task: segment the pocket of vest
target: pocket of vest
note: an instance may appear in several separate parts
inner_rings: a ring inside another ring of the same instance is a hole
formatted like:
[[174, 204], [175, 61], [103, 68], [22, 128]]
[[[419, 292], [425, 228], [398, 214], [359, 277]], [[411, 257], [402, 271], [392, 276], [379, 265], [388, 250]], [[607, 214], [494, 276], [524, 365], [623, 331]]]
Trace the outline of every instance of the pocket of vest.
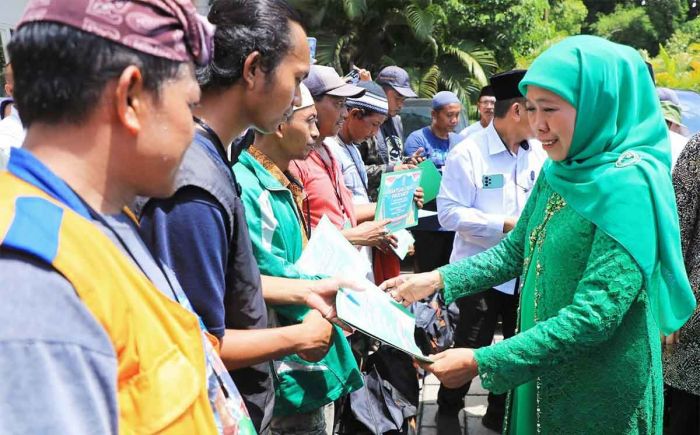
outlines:
[[136, 433], [153, 433], [161, 431], [174, 422], [186, 412], [196, 400], [202, 387], [202, 380], [198, 374], [196, 369], [178, 348], [172, 348], [161, 356], [151, 367], [130, 379], [119, 391], [119, 401], [121, 422], [131, 425]]

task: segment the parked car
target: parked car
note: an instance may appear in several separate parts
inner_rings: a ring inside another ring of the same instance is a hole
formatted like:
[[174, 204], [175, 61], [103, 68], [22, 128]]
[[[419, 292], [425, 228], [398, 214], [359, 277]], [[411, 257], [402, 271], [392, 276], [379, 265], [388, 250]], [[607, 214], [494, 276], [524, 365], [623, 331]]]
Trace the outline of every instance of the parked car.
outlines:
[[[427, 98], [415, 98], [413, 99], [407, 99], [400, 114], [404, 128], [404, 141], [412, 132], [431, 124], [432, 100]], [[468, 125], [468, 118], [465, 109], [463, 108], [458, 125], [454, 132], [459, 133]]]
[[700, 132], [700, 94], [689, 90], [675, 90], [681, 103], [682, 111], [682, 123], [688, 128], [688, 137]]

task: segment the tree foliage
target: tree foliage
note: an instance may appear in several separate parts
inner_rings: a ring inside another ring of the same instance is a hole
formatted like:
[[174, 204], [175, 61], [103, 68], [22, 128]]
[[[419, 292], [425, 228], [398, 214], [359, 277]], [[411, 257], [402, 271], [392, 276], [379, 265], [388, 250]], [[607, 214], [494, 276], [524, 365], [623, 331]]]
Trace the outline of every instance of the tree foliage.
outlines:
[[590, 27], [595, 34], [615, 42], [646, 50], [654, 56], [658, 53], [658, 34], [646, 12], [645, 8], [641, 7], [630, 7], [622, 5], [618, 5], [612, 13], [599, 16], [599, 20]]
[[552, 25], [557, 36], [567, 36], [580, 34], [586, 18], [588, 14], [588, 9], [582, 0], [550, 0], [550, 10], [548, 16], [548, 20]]
[[689, 89], [700, 92], [700, 43], [692, 43], [685, 52], [673, 53], [669, 53], [662, 46], [658, 56], [650, 61], [654, 69], [657, 85], [677, 89]]
[[682, 24], [669, 39], [666, 45], [666, 52], [673, 54], [684, 52], [689, 48], [692, 43], [696, 42], [700, 42], [700, 18], [696, 18], [692, 20]]
[[346, 72], [355, 65], [369, 70], [375, 74], [383, 67], [389, 65], [399, 65], [408, 70], [421, 96], [430, 97], [440, 90], [446, 89], [455, 92], [465, 102], [481, 88], [497, 67], [493, 52], [487, 49], [478, 41], [452, 34], [450, 15], [459, 2], [451, 0], [436, 1], [422, 0], [377, 0], [370, 2], [363, 0], [291, 0], [292, 4], [302, 12], [308, 23], [308, 33], [318, 39], [316, 57], [319, 63], [333, 66], [340, 72]]
[[658, 35], [659, 42], [663, 44], [667, 41], [686, 19], [688, 8], [687, 0], [645, 0], [645, 9], [650, 20]]
[[443, 0], [443, 4], [447, 17], [447, 28], [449, 33], [446, 37], [475, 41], [495, 51], [496, 59], [501, 69], [509, 69], [514, 66], [517, 55], [528, 53], [540, 46], [553, 35], [553, 28], [546, 20], [549, 4], [547, 0]]
[[319, 63], [333, 66], [340, 72], [348, 72], [353, 65], [369, 69], [375, 75], [382, 67], [393, 64], [403, 66], [409, 73], [414, 86], [421, 97], [430, 97], [439, 90], [453, 90], [466, 102], [474, 101], [479, 89], [493, 73], [515, 67], [527, 67], [537, 55], [566, 36], [582, 33], [592, 33], [645, 51], [650, 54], [662, 74], [671, 69], [684, 75], [678, 83], [686, 85], [696, 79], [693, 61], [698, 53], [689, 48], [700, 42], [700, 19], [687, 21], [697, 15], [699, 7], [694, 0], [290, 0], [304, 15], [309, 35], [318, 37], [317, 58]]

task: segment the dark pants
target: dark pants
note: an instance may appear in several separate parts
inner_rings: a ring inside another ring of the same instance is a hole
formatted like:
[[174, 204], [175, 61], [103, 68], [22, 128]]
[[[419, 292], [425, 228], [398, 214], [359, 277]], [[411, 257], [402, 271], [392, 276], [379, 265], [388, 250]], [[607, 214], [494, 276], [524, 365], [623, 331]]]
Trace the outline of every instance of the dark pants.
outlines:
[[667, 435], [679, 435], [696, 434], [700, 433], [700, 396], [695, 395], [666, 385], [669, 411], [668, 416], [668, 428], [664, 433]]
[[[461, 298], [456, 301], [460, 311], [459, 318], [455, 332], [455, 347], [472, 348], [478, 348], [486, 346], [492, 343], [499, 315], [502, 319], [502, 326], [504, 338], [512, 337], [515, 333], [518, 299], [517, 295], [509, 295], [494, 289], [490, 289], [478, 294]], [[443, 414], [457, 414], [464, 406], [464, 397], [468, 392], [471, 382], [454, 390], [441, 385], [438, 394], [439, 411]], [[491, 418], [502, 419], [505, 411], [505, 401], [506, 395], [489, 393], [487, 414]]]
[[416, 230], [412, 232], [415, 241], [414, 268], [414, 273], [430, 272], [441, 266], [448, 264], [452, 250], [454, 239], [454, 232], [446, 231], [430, 231]]

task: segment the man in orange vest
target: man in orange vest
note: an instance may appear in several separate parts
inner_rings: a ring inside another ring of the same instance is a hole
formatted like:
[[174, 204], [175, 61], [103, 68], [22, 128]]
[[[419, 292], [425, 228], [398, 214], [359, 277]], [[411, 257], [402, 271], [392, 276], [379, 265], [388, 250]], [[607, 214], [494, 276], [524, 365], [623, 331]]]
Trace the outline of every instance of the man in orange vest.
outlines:
[[122, 433], [256, 433], [242, 400], [214, 350], [216, 342], [205, 332], [172, 272], [152, 257], [139, 238], [134, 220], [125, 208], [137, 195], [166, 196], [172, 193], [174, 176], [193, 135], [191, 107], [197, 103], [200, 95], [192, 64], [205, 64], [210, 57], [212, 26], [196, 15], [190, 0], [143, 0], [123, 2], [100, 0], [31, 0], [9, 46], [15, 74], [15, 101], [22, 111], [27, 133], [23, 148], [12, 148], [6, 172], [0, 173], [0, 361], [0, 419], [3, 433], [60, 433], [83, 434]]

